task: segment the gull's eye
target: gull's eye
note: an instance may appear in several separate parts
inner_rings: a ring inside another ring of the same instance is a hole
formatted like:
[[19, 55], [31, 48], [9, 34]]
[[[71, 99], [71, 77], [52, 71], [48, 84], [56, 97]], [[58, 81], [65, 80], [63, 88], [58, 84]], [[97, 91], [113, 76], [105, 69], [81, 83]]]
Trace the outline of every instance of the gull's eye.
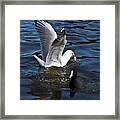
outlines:
[[73, 52], [72, 55], [73, 58], [75, 56]]

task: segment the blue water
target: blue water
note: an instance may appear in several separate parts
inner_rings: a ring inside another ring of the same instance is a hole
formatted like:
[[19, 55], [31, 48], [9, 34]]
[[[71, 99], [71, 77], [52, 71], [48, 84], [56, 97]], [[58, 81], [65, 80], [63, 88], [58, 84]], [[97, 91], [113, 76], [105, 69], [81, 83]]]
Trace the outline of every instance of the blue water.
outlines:
[[72, 100], [99, 100], [100, 98], [100, 21], [98, 20], [76, 20], [72, 21], [62, 20], [53, 20], [48, 22], [53, 26], [56, 31], [59, 31], [64, 27], [66, 31], [67, 39], [67, 44], [65, 50], [68, 49], [72, 49], [76, 53], [78, 66], [77, 73], [77, 89], [73, 97], [70, 97], [70, 90], [68, 89], [62, 89], [61, 87], [61, 91], [54, 91], [53, 94], [50, 90], [44, 91], [38, 87], [40, 86], [33, 85], [33, 83], [30, 78], [32, 76], [36, 76], [41, 68], [33, 57], [32, 54], [35, 52], [40, 52], [40, 42], [38, 34], [36, 31], [35, 27], [34, 22], [33, 20], [21, 20], [20, 23], [20, 99], [23, 100], [28, 100], [45, 99], [43, 100], [51, 99]]

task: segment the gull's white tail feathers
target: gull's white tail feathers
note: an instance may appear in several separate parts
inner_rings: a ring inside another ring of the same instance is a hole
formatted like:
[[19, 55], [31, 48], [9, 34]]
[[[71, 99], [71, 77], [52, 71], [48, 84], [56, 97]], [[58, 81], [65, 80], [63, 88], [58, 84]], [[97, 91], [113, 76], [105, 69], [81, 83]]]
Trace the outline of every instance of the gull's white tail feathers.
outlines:
[[45, 62], [38, 57], [39, 56], [33, 55], [34, 57], [38, 62], [41, 66], [45, 67]]

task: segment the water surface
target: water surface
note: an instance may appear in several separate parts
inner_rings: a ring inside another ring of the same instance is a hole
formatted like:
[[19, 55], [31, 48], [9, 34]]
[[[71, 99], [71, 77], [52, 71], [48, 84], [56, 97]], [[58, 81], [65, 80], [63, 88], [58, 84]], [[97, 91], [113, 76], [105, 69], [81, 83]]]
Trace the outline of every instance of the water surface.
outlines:
[[76, 54], [77, 58], [77, 84], [79, 88], [75, 92], [74, 96], [70, 98], [70, 91], [69, 89], [64, 87], [59, 90], [58, 90], [44, 89], [40, 87], [40, 82], [35, 82], [31, 81], [31, 78], [40, 77], [40, 73], [42, 68], [38, 65], [37, 61], [33, 58], [32, 53], [36, 52], [40, 53], [40, 42], [38, 34], [36, 31], [35, 27], [34, 22], [33, 20], [21, 20], [20, 23], [20, 99], [23, 100], [32, 100], [41, 99], [45, 100], [50, 99], [73, 100], [99, 100], [100, 98], [100, 77], [99, 79], [100, 73], [100, 21], [98, 20], [73, 20], [75, 21], [61, 20], [53, 20], [48, 22], [53, 26], [56, 31], [59, 31], [64, 27], [66, 31], [67, 39], [67, 43], [65, 49], [65, 50], [70, 49], [74, 50]]

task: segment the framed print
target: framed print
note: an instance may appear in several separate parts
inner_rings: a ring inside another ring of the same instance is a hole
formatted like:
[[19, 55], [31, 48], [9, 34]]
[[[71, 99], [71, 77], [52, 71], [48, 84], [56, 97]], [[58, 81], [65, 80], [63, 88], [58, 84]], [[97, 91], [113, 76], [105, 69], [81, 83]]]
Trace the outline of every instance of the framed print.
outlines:
[[1, 16], [1, 81], [1, 118], [6, 119], [77, 119], [119, 119], [119, 77], [118, 75], [119, 71], [118, 67], [119, 59], [119, 8], [120, 6], [118, 0], [110, 1], [83, 1], [79, 0], [80, 1], [8, 1], [1, 1], [1, 8], [2, 9]]

